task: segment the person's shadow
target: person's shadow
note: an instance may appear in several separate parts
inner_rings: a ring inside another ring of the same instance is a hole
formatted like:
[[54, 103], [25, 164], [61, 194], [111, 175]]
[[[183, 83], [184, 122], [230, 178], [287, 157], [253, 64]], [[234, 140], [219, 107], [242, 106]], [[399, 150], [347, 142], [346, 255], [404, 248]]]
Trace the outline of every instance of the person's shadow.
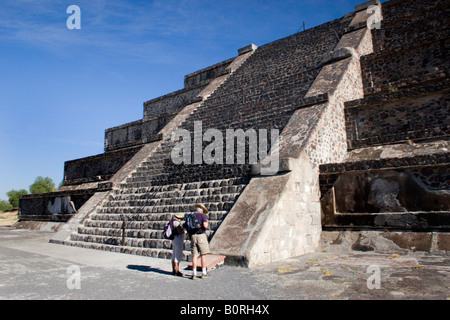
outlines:
[[157, 268], [153, 268], [149, 266], [141, 265], [129, 265], [128, 264], [127, 269], [140, 271], [141, 272], [153, 272], [161, 274], [169, 275], [173, 275], [171, 271], [162, 270]]

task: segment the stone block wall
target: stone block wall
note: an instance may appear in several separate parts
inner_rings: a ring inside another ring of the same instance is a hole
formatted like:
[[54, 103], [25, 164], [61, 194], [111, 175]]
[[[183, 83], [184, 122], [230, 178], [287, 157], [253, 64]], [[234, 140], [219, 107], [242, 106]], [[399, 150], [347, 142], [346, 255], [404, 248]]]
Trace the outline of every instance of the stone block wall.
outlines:
[[21, 197], [19, 207], [19, 213], [20, 221], [37, 221], [60, 222], [67, 222], [76, 212], [80, 208], [84, 205], [97, 190], [96, 188], [76, 191], [60, 192], [32, 195], [26, 195]]
[[345, 103], [345, 114], [347, 141], [349, 152], [342, 163], [321, 165], [320, 181], [323, 229], [328, 230], [343, 228], [351, 230], [366, 229], [374, 230], [379, 229], [421, 231], [438, 230], [442, 232], [448, 231], [450, 226], [449, 159], [448, 146], [449, 128], [449, 30], [449, 1], [393, 1], [383, 3], [383, 18], [381, 29], [372, 31], [374, 42], [374, 53], [361, 57], [361, 66], [365, 97]]
[[[202, 133], [211, 128], [218, 130], [226, 137], [226, 129], [242, 129], [243, 131], [265, 129], [269, 134], [271, 129], [277, 129], [281, 132], [297, 109], [318, 101], [323, 101], [327, 98], [320, 94], [303, 99], [321, 70], [323, 57], [336, 47], [339, 40], [338, 35], [342, 35], [349, 22], [345, 19], [333, 21], [317, 27], [259, 47], [225, 83], [205, 101], [201, 109], [194, 111], [192, 115], [181, 124], [180, 128], [191, 132], [191, 140], [193, 144], [195, 123], [202, 123]], [[223, 178], [250, 176], [251, 172], [248, 154], [248, 142], [247, 140], [245, 164], [226, 164], [226, 153], [224, 141], [223, 164], [206, 164], [185, 166], [179, 170], [176, 178], [185, 181], [193, 181]], [[164, 172], [173, 172], [179, 169], [168, 159], [165, 163]], [[269, 151], [271, 137], [267, 137]], [[203, 150], [209, 143], [203, 142]]]
[[107, 181], [135, 155], [139, 151], [140, 147], [127, 149], [111, 152], [98, 155], [65, 162], [64, 169], [64, 186], [74, 185], [95, 182]]
[[394, 91], [401, 87], [412, 85], [449, 76], [449, 54], [450, 44], [449, 40], [439, 40], [432, 43], [421, 43], [413, 47], [409, 47], [395, 51], [365, 56], [361, 61], [365, 94], [370, 94], [385, 91]]
[[422, 43], [430, 43], [447, 38], [450, 26], [448, 13], [449, 7], [448, 1], [443, 0], [408, 1], [400, 0], [393, 0], [383, 3], [383, 19], [381, 28], [372, 30], [374, 41], [374, 55], [378, 54], [382, 51], [396, 51]]
[[220, 76], [225, 75], [230, 73], [229, 67], [234, 60], [234, 58], [232, 58], [209, 67], [195, 72], [190, 74], [186, 75], [184, 81], [184, 85], [186, 89], [191, 89], [199, 87], [203, 87], [211, 83], [211, 81]]
[[[408, 97], [391, 93], [386, 93], [375, 98], [351, 102], [346, 104], [345, 114], [347, 130], [347, 142], [350, 150], [373, 145], [379, 145], [410, 140], [419, 141], [425, 139], [444, 137], [450, 135], [450, 98], [449, 91], [439, 86], [443, 90], [430, 94], [423, 95], [419, 87], [414, 90], [408, 90]], [[448, 80], [442, 82], [442, 85], [448, 85]], [[440, 89], [435, 84], [435, 89]]]

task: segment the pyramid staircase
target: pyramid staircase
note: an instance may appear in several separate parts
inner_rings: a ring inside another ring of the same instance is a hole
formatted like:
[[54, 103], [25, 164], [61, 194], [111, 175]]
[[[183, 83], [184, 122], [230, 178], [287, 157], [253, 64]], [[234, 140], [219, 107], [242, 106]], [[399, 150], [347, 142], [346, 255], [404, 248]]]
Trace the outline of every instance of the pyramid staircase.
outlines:
[[[208, 209], [209, 230], [205, 233], [211, 238], [249, 181], [246, 175], [214, 178], [210, 179], [202, 179], [195, 175], [198, 168], [186, 168], [182, 165], [173, 167], [170, 153], [174, 145], [171, 139], [171, 133], [185, 123], [190, 114], [202, 106], [253, 53], [254, 45], [240, 49], [240, 55], [232, 60], [226, 72], [217, 74], [208, 85], [204, 86], [198, 97], [184, 107], [158, 134], [160, 140], [148, 143], [120, 170], [107, 182], [102, 184], [105, 190], [96, 193], [61, 230], [50, 242], [80, 247], [169, 259], [172, 255], [172, 241], [163, 238], [162, 233], [164, 227], [176, 213], [191, 213], [196, 203], [203, 203]], [[190, 253], [190, 239], [186, 236], [183, 259], [187, 260]]]
[[[62, 242], [67, 245], [161, 258], [171, 258], [172, 252], [171, 248], [172, 242], [163, 238], [162, 233], [164, 227], [176, 213], [191, 213], [196, 203], [203, 203], [208, 209], [209, 229], [206, 234], [211, 238], [245, 187], [248, 182], [247, 178], [236, 178], [202, 181], [171, 183], [167, 180], [175, 176], [178, 172], [164, 173], [162, 163], [167, 160], [167, 153], [169, 142], [163, 143], [157, 149], [154, 156], [148, 158], [139, 165], [129, 178], [110, 191], [105, 201], [79, 225], [76, 231], [70, 234], [70, 238]], [[183, 257], [187, 261], [190, 254], [190, 240], [186, 237]]]
[[[265, 129], [269, 134], [273, 128], [282, 131], [297, 110], [325, 101], [326, 94], [315, 94], [305, 98], [311, 86], [323, 68], [323, 57], [335, 48], [354, 14], [343, 18], [262, 46], [255, 51], [231, 73], [226, 74], [227, 80], [214, 88], [213, 92], [201, 101], [185, 107], [160, 132], [163, 140], [146, 144], [124, 167], [134, 163], [137, 167], [126, 174], [118, 172], [109, 182], [114, 184], [111, 189], [89, 203], [90, 209], [81, 208], [76, 218], [71, 220], [65, 234], [57, 235], [52, 241], [69, 245], [163, 258], [171, 258], [171, 242], [162, 238], [163, 227], [176, 212], [191, 212], [195, 203], [202, 203], [208, 208], [210, 225], [209, 238], [213, 236], [250, 181], [251, 171], [250, 163], [228, 165], [224, 164], [195, 164], [178, 166], [172, 162], [170, 153], [174, 145], [169, 136], [177, 129], [184, 129], [192, 134], [196, 121], [202, 122], [202, 133], [209, 129], [219, 129], [224, 137], [227, 129], [256, 130]], [[189, 240], [185, 240], [185, 259], [189, 256]], [[254, 218], [241, 225], [250, 224], [253, 229]], [[314, 211], [316, 206], [310, 206]]]

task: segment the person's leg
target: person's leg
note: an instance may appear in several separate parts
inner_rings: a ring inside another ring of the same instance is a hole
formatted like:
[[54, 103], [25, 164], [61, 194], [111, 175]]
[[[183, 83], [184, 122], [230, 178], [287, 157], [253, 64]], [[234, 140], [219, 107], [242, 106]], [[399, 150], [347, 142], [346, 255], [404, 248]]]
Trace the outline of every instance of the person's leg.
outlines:
[[207, 273], [206, 254], [209, 254], [210, 252], [208, 240], [206, 234], [202, 234], [200, 237], [199, 244], [199, 249], [201, 256], [202, 274], [202, 279], [209, 278], [209, 276]]
[[210, 278], [209, 277], [208, 273], [207, 275], [206, 262], [206, 256], [207, 255], [203, 254], [199, 257], [201, 257], [202, 273], [202, 277], [201, 275], [202, 279]]
[[206, 258], [205, 254], [203, 254], [199, 257], [201, 257], [201, 263], [202, 269], [206, 268]]
[[195, 279], [197, 274], [197, 264], [198, 254], [193, 254], [192, 266], [193, 270], [193, 277], [191, 278]]
[[175, 262], [175, 273], [178, 277], [179, 276], [183, 277], [185, 275], [181, 272], [180, 271], [179, 266], [179, 262]]
[[172, 260], [172, 274], [175, 275], [176, 275], [176, 271], [177, 273], [176, 268], [176, 261], [174, 260]]
[[173, 270], [174, 275], [181, 276], [185, 276], [180, 272], [179, 268], [180, 262], [183, 258], [183, 246], [184, 236], [177, 235], [174, 240], [173, 243], [173, 259], [172, 257], [173, 263]]

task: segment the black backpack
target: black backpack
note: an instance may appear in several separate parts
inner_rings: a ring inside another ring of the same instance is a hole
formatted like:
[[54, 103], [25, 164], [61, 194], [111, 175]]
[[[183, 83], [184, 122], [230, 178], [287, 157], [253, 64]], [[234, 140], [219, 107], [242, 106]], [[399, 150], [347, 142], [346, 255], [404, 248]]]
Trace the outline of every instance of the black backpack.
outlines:
[[187, 232], [190, 234], [193, 234], [198, 231], [201, 227], [199, 220], [196, 213], [191, 213], [187, 215], [186, 214], [185, 221], [186, 219], [186, 224], [185, 224]]

